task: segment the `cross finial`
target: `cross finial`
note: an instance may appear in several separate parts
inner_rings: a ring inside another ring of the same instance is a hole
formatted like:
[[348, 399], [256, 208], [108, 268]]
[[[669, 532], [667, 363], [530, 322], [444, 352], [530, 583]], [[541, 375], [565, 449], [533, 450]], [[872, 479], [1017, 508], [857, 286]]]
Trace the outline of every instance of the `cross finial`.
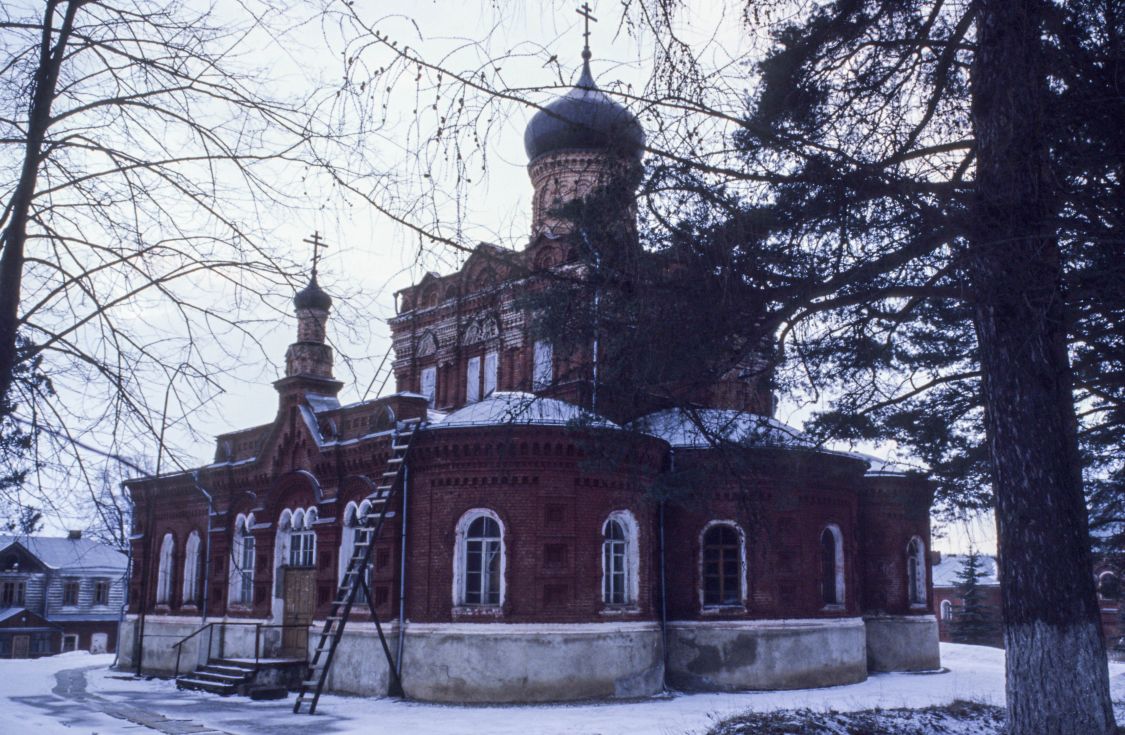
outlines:
[[312, 272], [312, 279], [315, 280], [317, 275], [317, 271], [320, 254], [320, 249], [328, 247], [327, 243], [323, 242], [320, 237], [318, 231], [314, 231], [314, 234], [309, 238], [305, 238], [302, 242], [312, 245], [313, 249]]
[[597, 18], [592, 15], [592, 10], [587, 1], [575, 11], [584, 18], [584, 48], [582, 54], [583, 58], [588, 60], [591, 54], [589, 46], [590, 26], [591, 21], [597, 22]]

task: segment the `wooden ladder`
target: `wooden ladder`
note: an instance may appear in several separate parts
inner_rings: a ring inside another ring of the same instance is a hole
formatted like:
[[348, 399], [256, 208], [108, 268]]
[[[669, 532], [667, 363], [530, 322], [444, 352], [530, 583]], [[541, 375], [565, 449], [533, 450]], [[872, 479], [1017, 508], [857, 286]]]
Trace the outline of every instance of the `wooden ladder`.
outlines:
[[360, 522], [362, 527], [371, 529], [365, 541], [356, 539], [354, 549], [322, 630], [308, 668], [308, 677], [302, 680], [293, 709], [293, 713], [300, 713], [303, 705], [307, 705], [307, 714], [314, 714], [338, 646], [359, 591], [363, 591], [387, 661], [390, 680], [388, 695], [403, 697], [403, 691], [395, 662], [383, 632], [366, 579], [372, 556], [372, 548], [379, 537], [385, 521], [396, 514], [390, 508], [401, 490], [408, 452], [421, 424], [421, 419], [407, 419], [397, 423], [391, 439], [392, 452], [376, 489], [367, 497], [372, 509]]

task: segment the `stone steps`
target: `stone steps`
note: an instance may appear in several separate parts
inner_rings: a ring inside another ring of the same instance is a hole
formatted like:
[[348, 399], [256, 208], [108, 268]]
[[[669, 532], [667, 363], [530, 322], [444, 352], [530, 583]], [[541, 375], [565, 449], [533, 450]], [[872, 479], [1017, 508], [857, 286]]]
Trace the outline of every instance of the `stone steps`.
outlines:
[[177, 689], [203, 691], [225, 696], [236, 694], [254, 679], [256, 672], [253, 666], [247, 666], [226, 662], [221, 663], [209, 663], [198, 668], [194, 672], [177, 677]]

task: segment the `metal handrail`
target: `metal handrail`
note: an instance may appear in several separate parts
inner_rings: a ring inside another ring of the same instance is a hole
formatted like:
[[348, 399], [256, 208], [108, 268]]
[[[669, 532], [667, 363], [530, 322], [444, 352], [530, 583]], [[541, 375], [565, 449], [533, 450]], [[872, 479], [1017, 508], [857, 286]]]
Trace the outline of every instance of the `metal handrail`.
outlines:
[[[177, 651], [175, 671], [175, 676], [178, 678], [183, 644], [205, 630], [213, 631], [213, 626], [217, 623], [211, 622], [202, 626], [172, 645]], [[210, 646], [213, 639], [209, 632], [208, 653], [208, 658], [210, 653]]]
[[[262, 630], [266, 628], [289, 629], [309, 629], [311, 624], [282, 624], [234, 621], [220, 621], [209, 622], [173, 644], [177, 651], [175, 673], [175, 677], [179, 676], [183, 644], [206, 630], [209, 631], [207, 652], [209, 661], [213, 642], [214, 626], [222, 626], [224, 630], [227, 625], [238, 626], [255, 626], [254, 660], [256, 669], [260, 666], [262, 637]], [[225, 651], [225, 630], [220, 634], [220, 645], [219, 658], [223, 658]], [[308, 642], [306, 638], [306, 660]]]

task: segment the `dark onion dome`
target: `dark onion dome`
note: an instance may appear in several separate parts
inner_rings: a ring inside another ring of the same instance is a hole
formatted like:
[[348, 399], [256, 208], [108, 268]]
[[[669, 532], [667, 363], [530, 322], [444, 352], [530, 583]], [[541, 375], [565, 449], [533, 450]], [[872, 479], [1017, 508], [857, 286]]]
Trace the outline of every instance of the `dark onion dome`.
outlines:
[[539, 111], [533, 116], [525, 131], [524, 142], [529, 162], [547, 153], [571, 149], [599, 149], [616, 150], [628, 157], [640, 158], [645, 140], [643, 130], [637, 118], [626, 108], [598, 89], [591, 74], [588, 51], [583, 53], [584, 60], [581, 76], [574, 88]]
[[309, 284], [294, 297], [294, 304], [297, 309], [312, 309], [329, 310], [332, 304], [332, 300], [330, 296], [320, 288], [314, 274]]

